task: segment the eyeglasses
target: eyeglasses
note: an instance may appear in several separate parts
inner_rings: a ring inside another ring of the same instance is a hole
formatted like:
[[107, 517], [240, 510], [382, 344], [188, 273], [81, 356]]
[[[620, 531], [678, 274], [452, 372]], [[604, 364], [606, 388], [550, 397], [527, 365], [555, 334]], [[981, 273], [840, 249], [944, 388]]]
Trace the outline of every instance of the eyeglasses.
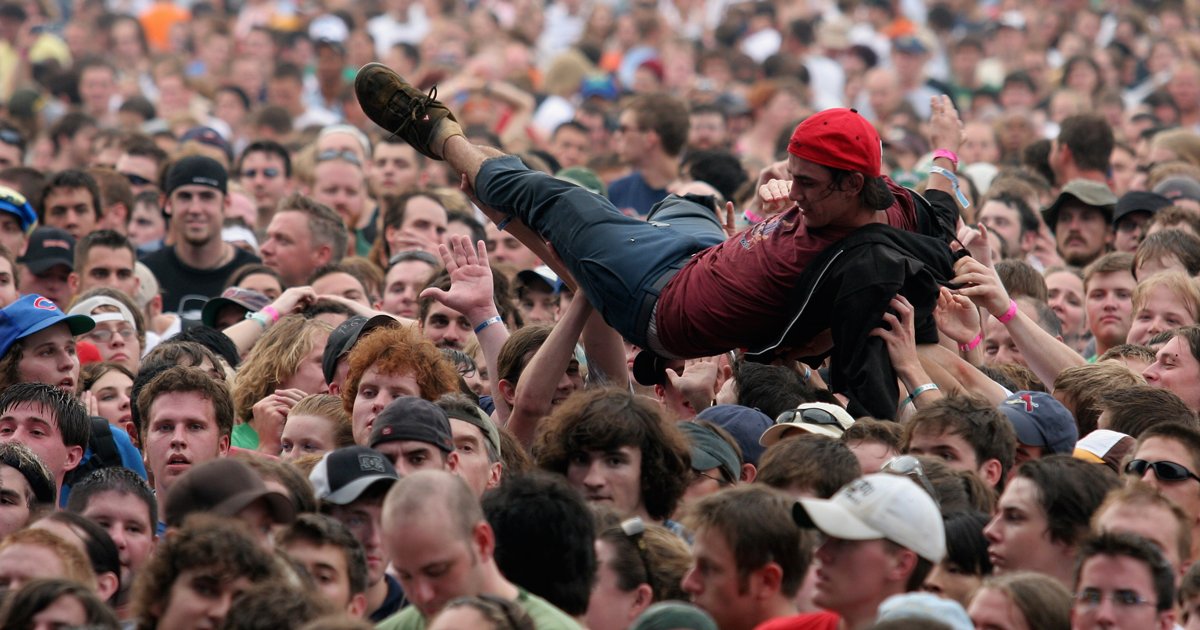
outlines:
[[[267, 167], [260, 169], [246, 169], [241, 174], [242, 178], [251, 179], [257, 176], [260, 172], [265, 178], [272, 179], [278, 177], [281, 173], [280, 169], [273, 167]], [[330, 159], [335, 159], [331, 157]]]
[[358, 166], [362, 166], [362, 162], [356, 154], [350, 151], [326, 150], [318, 153], [315, 159], [317, 163], [340, 159]]
[[105, 344], [109, 343], [115, 334], [119, 334], [125, 341], [129, 341], [136, 337], [136, 331], [132, 328], [122, 328], [115, 332], [108, 329], [95, 329], [88, 334], [88, 338], [92, 339], [100, 343]]
[[1166, 461], [1151, 462], [1140, 459], [1135, 459], [1128, 462], [1125, 467], [1125, 473], [1143, 477], [1147, 469], [1153, 469], [1156, 476], [1160, 481], [1169, 482], [1179, 482], [1191, 479], [1200, 481], [1200, 477], [1182, 465], [1174, 462]]
[[712, 480], [723, 486], [731, 485], [731, 482], [723, 478], [715, 477], [701, 471], [693, 471], [693, 475], [690, 484], [693, 485], [701, 482], [702, 479], [707, 479]]
[[920, 460], [911, 455], [901, 455], [889, 459], [879, 471], [901, 475], [916, 479], [930, 496], [940, 505], [935, 491], [924, 471]]
[[823, 425], [831, 425], [841, 429], [842, 426], [835, 416], [829, 412], [818, 408], [807, 408], [803, 409], [794, 409], [788, 410], [780, 414], [775, 420], [775, 424], [804, 423]]
[[18, 131], [9, 128], [0, 129], [0, 142], [15, 146], [24, 147], [25, 143], [24, 139]]
[[[1146, 599], [1136, 592], [1128, 589], [1120, 589], [1108, 592], [1108, 598], [1118, 610], [1129, 609], [1139, 606], [1156, 606], [1158, 603]], [[1087, 611], [1092, 611], [1100, 606], [1105, 598], [1105, 591], [1093, 588], [1088, 588], [1074, 595], [1074, 599], [1080, 609]]]
[[634, 517], [621, 522], [620, 527], [622, 531], [629, 540], [634, 543], [646, 577], [646, 583], [651, 583], [651, 577], [652, 575], [646, 553], [646, 544], [644, 540], [644, 534], [646, 530], [645, 524], [640, 517]]
[[151, 180], [136, 174], [130, 173], [119, 173], [126, 178], [131, 185], [136, 186], [142, 186], [154, 184], [155, 183]]

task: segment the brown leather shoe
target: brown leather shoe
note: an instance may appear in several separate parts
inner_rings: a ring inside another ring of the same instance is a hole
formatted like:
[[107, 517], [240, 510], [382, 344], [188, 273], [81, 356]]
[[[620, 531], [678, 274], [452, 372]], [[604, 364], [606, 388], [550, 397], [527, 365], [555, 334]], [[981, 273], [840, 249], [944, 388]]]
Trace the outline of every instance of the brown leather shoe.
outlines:
[[462, 135], [462, 131], [455, 118], [446, 106], [436, 99], [436, 86], [427, 94], [421, 92], [388, 67], [380, 63], [373, 62], [365, 65], [359, 70], [355, 79], [355, 92], [364, 114], [382, 128], [403, 139], [425, 156], [437, 160], [443, 160], [440, 152], [446, 140], [453, 135]]

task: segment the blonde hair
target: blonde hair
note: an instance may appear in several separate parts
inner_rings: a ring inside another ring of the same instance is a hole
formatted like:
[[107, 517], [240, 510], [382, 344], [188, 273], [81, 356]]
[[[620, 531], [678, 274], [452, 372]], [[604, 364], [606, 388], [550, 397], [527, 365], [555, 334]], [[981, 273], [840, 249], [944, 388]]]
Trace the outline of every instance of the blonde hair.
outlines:
[[344, 408], [340, 397], [328, 394], [313, 394], [300, 399], [289, 413], [289, 417], [302, 416], [310, 416], [322, 418], [332, 423], [334, 427], [335, 449], [354, 445], [351, 418]]
[[62, 562], [64, 574], [60, 577], [78, 582], [94, 592], [97, 587], [95, 574], [88, 559], [80, 549], [53, 532], [43, 529], [26, 528], [12, 533], [0, 542], [0, 550], [19, 544], [24, 544], [42, 547], [51, 551]]
[[1151, 142], [1151, 148], [1161, 148], [1175, 153], [1176, 159], [1187, 162], [1200, 168], [1200, 136], [1190, 130], [1181, 128], [1162, 132], [1155, 134]]
[[233, 393], [236, 418], [246, 421], [251, 417], [253, 405], [274, 391], [280, 383], [297, 372], [302, 360], [313, 350], [318, 333], [322, 332], [327, 336], [334, 329], [330, 324], [316, 319], [308, 320], [296, 314], [282, 319], [269, 329], [253, 348], [240, 369]]
[[1193, 319], [1193, 323], [1200, 322], [1200, 289], [1197, 285], [1195, 280], [1180, 271], [1170, 271], [1155, 274], [1140, 281], [1135, 288], [1132, 299], [1132, 311], [1135, 318], [1139, 309], [1143, 307], [1154, 289], [1163, 288], [1170, 292], [1181, 301]]

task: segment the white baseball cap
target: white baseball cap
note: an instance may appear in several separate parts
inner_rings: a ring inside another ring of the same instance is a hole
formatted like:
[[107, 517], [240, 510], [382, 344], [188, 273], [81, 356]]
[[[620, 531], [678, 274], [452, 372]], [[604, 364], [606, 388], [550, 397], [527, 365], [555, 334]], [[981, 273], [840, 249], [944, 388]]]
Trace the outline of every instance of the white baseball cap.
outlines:
[[856, 479], [840, 489], [831, 499], [801, 499], [793, 506], [793, 518], [800, 527], [817, 529], [828, 536], [846, 540], [870, 540], [885, 539], [908, 549], [935, 564], [940, 562], [946, 555], [945, 532], [941, 513], [934, 499], [909, 478], [885, 473], [876, 473]]
[[776, 424], [765, 431], [760, 438], [760, 445], [768, 447], [782, 439], [785, 433], [794, 430], [800, 430], [837, 439], [856, 421], [844, 408], [834, 404], [817, 402], [799, 404], [795, 409], [783, 412], [776, 420]]

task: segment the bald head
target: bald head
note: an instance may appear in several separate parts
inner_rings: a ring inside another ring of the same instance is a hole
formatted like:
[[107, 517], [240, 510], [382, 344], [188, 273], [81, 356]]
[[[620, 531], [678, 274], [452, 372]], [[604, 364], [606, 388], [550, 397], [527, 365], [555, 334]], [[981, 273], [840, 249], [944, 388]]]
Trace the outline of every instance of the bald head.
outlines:
[[464, 539], [471, 538], [474, 526], [486, 520], [478, 499], [460, 476], [442, 471], [419, 471], [406, 476], [394, 484], [387, 495], [383, 507], [382, 521], [385, 532], [394, 529], [397, 525], [427, 516], [436, 518], [444, 524], [451, 524]]

